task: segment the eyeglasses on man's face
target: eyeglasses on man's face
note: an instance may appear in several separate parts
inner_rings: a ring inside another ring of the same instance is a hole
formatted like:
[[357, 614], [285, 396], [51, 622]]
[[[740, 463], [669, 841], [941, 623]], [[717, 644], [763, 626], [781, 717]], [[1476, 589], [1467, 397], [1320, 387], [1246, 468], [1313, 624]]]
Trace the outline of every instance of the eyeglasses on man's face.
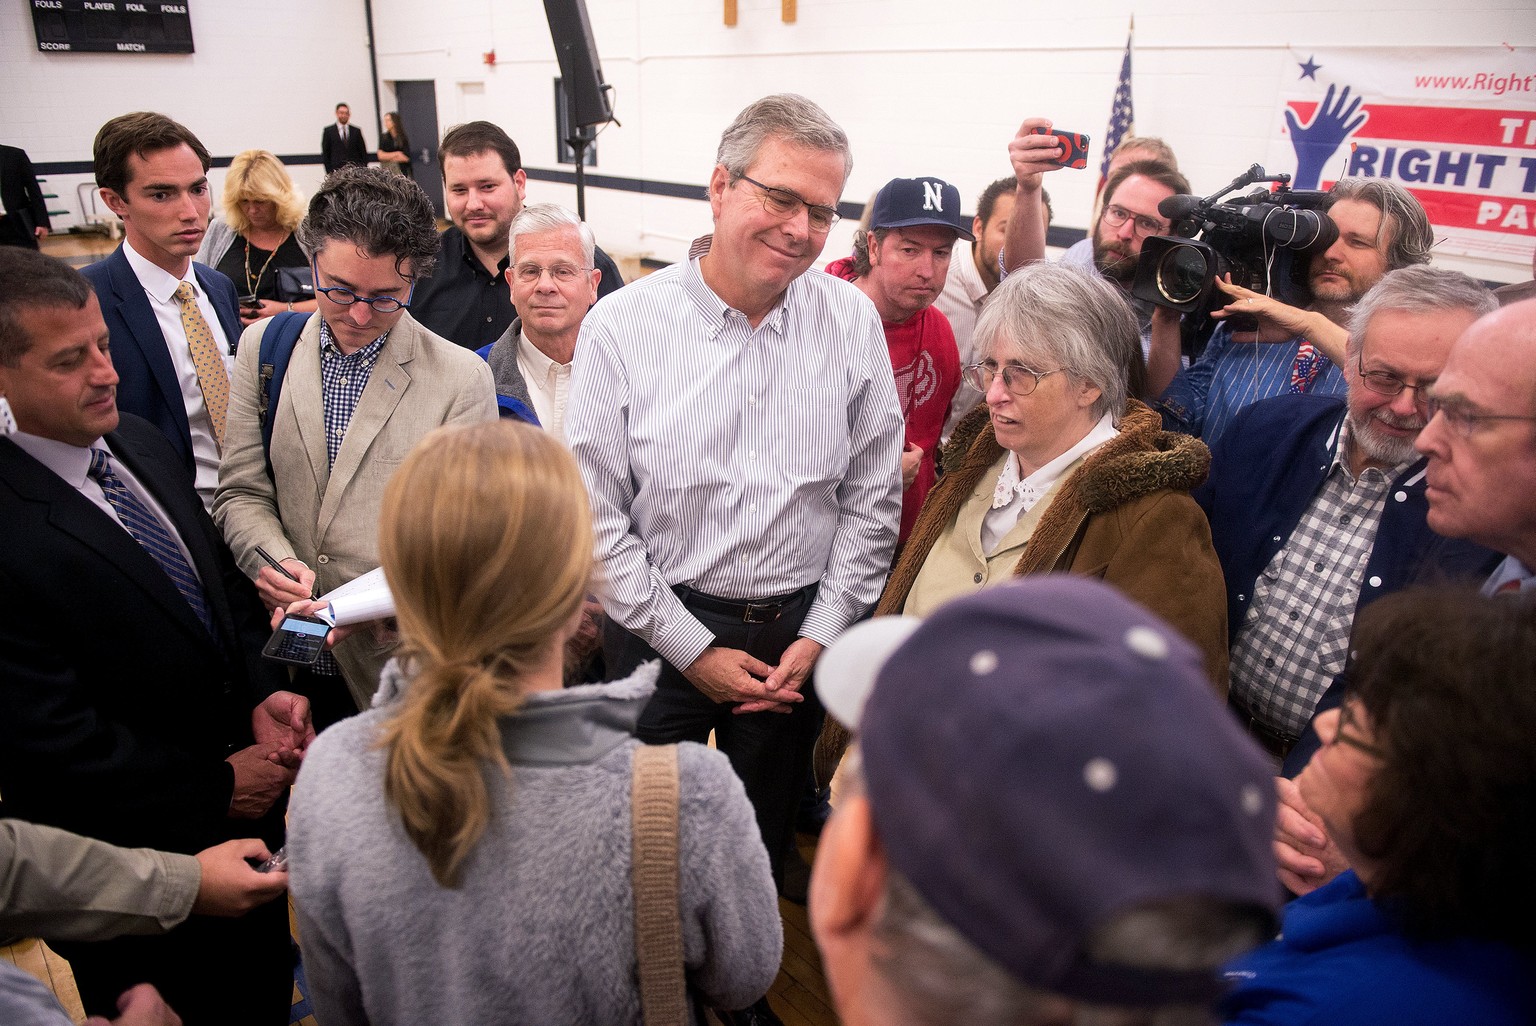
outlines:
[[1103, 213], [1103, 220], [1112, 227], [1121, 227], [1129, 220], [1134, 223], [1133, 232], [1136, 236], [1145, 237], [1164, 233], [1169, 229], [1166, 222], [1143, 215], [1136, 214], [1117, 204], [1111, 203], [1105, 206]]
[[515, 280], [526, 285], [536, 285], [547, 271], [553, 281], [562, 285], [573, 283], [585, 272], [589, 272], [594, 268], [563, 263], [545, 267], [536, 263], [523, 263], [515, 266], [513, 272]]
[[756, 187], [765, 210], [773, 215], [787, 220], [798, 215], [801, 209], [806, 209], [809, 228], [813, 231], [821, 234], [828, 231], [841, 219], [834, 207], [812, 204], [790, 191], [767, 185], [742, 174], [741, 179]]
[[1387, 371], [1368, 371], [1363, 367], [1363, 351], [1357, 358], [1358, 373], [1363, 385], [1371, 391], [1383, 396], [1394, 397], [1409, 389], [1414, 390], [1416, 402], [1422, 405], [1429, 401], [1429, 390], [1433, 385], [1433, 379], [1414, 383], [1409, 383], [1394, 373]]
[[982, 393], [986, 393], [997, 376], [1001, 373], [1005, 389], [1015, 396], [1022, 397], [1034, 392], [1042, 379], [1052, 374], [1064, 372], [1061, 368], [1045, 371], [1037, 371], [1018, 364], [999, 364], [994, 360], [986, 360], [966, 367], [964, 371], [965, 380], [971, 387]]
[[[410, 307], [416, 281], [412, 280], [405, 300], [390, 296], [363, 296], [348, 288], [339, 286], [323, 287], [316, 284], [315, 291], [339, 306], [350, 306], [356, 303], [367, 304], [375, 313], [387, 315]], [[318, 283], [320, 275], [316, 264], [312, 262], [312, 274]]]
[[1469, 438], [1478, 433], [1486, 424], [1504, 421], [1527, 422], [1536, 422], [1536, 415], [1515, 415], [1482, 413], [1465, 400], [1455, 397], [1440, 397], [1430, 394], [1426, 401], [1427, 414], [1430, 420], [1443, 416], [1445, 426], [1462, 439]]

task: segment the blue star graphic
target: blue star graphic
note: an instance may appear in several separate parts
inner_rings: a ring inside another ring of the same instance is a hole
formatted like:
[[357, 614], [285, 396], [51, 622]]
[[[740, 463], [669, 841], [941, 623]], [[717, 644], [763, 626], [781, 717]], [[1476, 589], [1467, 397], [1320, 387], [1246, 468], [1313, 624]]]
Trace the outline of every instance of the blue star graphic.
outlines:
[[1309, 56], [1307, 61], [1299, 65], [1301, 69], [1300, 79], [1311, 79], [1316, 81], [1316, 72], [1322, 67], [1314, 63], [1314, 56]]

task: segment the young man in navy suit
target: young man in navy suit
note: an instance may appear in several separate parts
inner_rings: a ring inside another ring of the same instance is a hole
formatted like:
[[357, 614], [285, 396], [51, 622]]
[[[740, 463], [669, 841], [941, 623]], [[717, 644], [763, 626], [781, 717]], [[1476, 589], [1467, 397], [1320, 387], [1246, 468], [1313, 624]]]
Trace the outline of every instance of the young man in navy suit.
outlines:
[[119, 408], [150, 421], [166, 435], [194, 479], [205, 508], [210, 508], [221, 456], [230, 374], [241, 329], [236, 289], [226, 276], [192, 261], [209, 223], [210, 189], [206, 173], [211, 161], [207, 150], [187, 128], [158, 113], [138, 112], [113, 118], [100, 129], [94, 143], [94, 170], [103, 201], [125, 224], [125, 242], [109, 257], [83, 270], [97, 294], [112, 340], [113, 361], [120, 378], [117, 396]]
[[[307, 700], [289, 692], [283, 668], [259, 656], [270, 629], [254, 588], [240, 571], [193, 491], [191, 479], [161, 431], [116, 408], [117, 373], [109, 356], [109, 334], [96, 297], [78, 271], [32, 250], [0, 246], [0, 396], [14, 417], [0, 417], [0, 522], [6, 526], [0, 564], [0, 814], [55, 826], [123, 846], [192, 853], [230, 839], [257, 836], [273, 851], [282, 843], [285, 797], [313, 734]], [[288, 1022], [292, 980], [286, 908], [276, 901], [233, 921], [195, 918], [163, 935], [59, 946], [73, 967], [87, 1014], [114, 1016], [118, 995], [143, 981], [153, 984], [186, 1022], [275, 1026]]]

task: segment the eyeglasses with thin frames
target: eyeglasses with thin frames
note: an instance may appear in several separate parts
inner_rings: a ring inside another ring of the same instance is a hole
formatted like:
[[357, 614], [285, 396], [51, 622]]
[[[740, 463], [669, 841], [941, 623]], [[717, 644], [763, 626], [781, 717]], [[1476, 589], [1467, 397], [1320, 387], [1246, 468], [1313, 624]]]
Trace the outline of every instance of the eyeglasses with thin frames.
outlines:
[[1018, 364], [999, 364], [991, 359], [965, 368], [964, 375], [967, 384], [979, 392], [986, 393], [998, 374], [1002, 375], [1005, 389], [1015, 396], [1022, 397], [1034, 392], [1042, 379], [1052, 374], [1065, 372], [1062, 368], [1045, 371], [1037, 371]]
[[1378, 759], [1386, 759], [1386, 754], [1383, 749], [1359, 736], [1354, 729], [1357, 725], [1353, 718], [1354, 703], [1347, 701], [1340, 706], [1333, 739], [1331, 743], [1346, 745]]
[[841, 218], [833, 207], [812, 204], [790, 191], [767, 185], [742, 174], [740, 178], [757, 188], [766, 211], [787, 220], [797, 215], [802, 208], [807, 211], [808, 224], [811, 230], [820, 233], [828, 232]]
[[553, 281], [560, 285], [569, 284], [577, 280], [583, 272], [590, 272], [593, 267], [564, 264], [558, 264], [548, 267], [533, 263], [517, 264], [513, 269], [514, 277], [521, 283], [530, 285], [537, 284], [547, 272]]
[[410, 307], [414, 292], [415, 280], [411, 280], [410, 288], [404, 301], [392, 296], [365, 297], [348, 288], [336, 286], [322, 287], [318, 285], [319, 274], [316, 263], [312, 261], [311, 270], [317, 282], [315, 289], [317, 293], [325, 295], [328, 300], [341, 306], [350, 306], [356, 303], [363, 303], [369, 306], [374, 312], [387, 315]]
[[1128, 219], [1134, 221], [1133, 234], [1144, 237], [1165, 233], [1168, 229], [1167, 223], [1144, 215], [1138, 215], [1117, 204], [1111, 203], [1105, 206], [1103, 213], [1103, 220], [1112, 227], [1122, 227]]
[[1415, 401], [1421, 405], [1429, 403], [1429, 390], [1433, 385], [1433, 381], [1422, 381], [1410, 384], [1394, 373], [1386, 371], [1366, 371], [1363, 364], [1363, 351], [1357, 358], [1357, 365], [1360, 378], [1365, 387], [1380, 395], [1394, 397], [1409, 389], [1415, 391]]
[[1448, 428], [1461, 438], [1470, 438], [1488, 422], [1513, 421], [1536, 422], [1536, 416], [1480, 413], [1463, 400], [1452, 398], [1441, 398], [1431, 394], [1426, 399], [1426, 408], [1429, 419], [1433, 420], [1437, 416], [1442, 416]]

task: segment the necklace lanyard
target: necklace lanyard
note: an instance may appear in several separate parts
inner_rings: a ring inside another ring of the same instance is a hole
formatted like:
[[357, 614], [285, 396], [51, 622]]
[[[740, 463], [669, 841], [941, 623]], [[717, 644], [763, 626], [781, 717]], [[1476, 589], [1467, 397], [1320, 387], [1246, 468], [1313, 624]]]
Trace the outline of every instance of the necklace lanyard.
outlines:
[[248, 289], [247, 294], [253, 295], [257, 293], [260, 281], [268, 269], [277, 252], [290, 236], [286, 234], [283, 239], [272, 249], [253, 280], [251, 275], [250, 256], [252, 244], [248, 238], [242, 237], [245, 244], [244, 263], [244, 271]]

